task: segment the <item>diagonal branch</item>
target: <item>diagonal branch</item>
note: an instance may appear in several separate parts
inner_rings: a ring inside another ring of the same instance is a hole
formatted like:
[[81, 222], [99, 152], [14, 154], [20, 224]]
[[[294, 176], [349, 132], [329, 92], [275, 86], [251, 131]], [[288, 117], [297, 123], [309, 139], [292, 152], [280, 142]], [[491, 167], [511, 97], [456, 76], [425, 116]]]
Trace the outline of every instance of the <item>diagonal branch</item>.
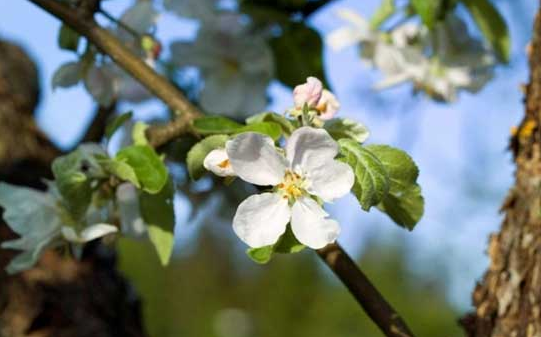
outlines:
[[413, 337], [413, 334], [400, 316], [385, 299], [381, 293], [374, 286], [363, 272], [359, 269], [355, 263], [339, 244], [335, 243], [328, 245], [322, 249], [316, 250], [319, 256], [341, 280], [372, 320], [381, 330], [386, 336], [393, 337]]
[[[173, 128], [169, 127], [165, 129], [159, 126], [149, 129], [149, 135], [151, 143], [158, 145], [165, 143], [164, 136], [176, 138], [188, 129], [191, 121], [202, 114], [179, 90], [164, 77], [157, 73], [142, 60], [136, 56], [117, 39], [113, 34], [99, 26], [93, 18], [88, 16], [88, 11], [81, 11], [54, 0], [29, 0], [35, 4], [59, 19], [80, 34], [84, 36], [102, 52], [107, 55], [119, 66], [138, 81], [176, 113], [177, 117]], [[153, 141], [152, 137], [159, 138], [157, 142]]]
[[[93, 18], [78, 10], [69, 7], [55, 0], [29, 0], [61, 20], [80, 34], [84, 36], [102, 52], [110, 57], [122, 68], [158, 97], [174, 111], [177, 112], [177, 117], [167, 125], [151, 128], [147, 132], [151, 144], [155, 147], [162, 145], [190, 131], [190, 122], [203, 114], [196, 107], [192, 105], [182, 93], [166, 79], [155, 72], [125, 47], [110, 33], [98, 25]], [[338, 244], [333, 244], [317, 251], [322, 260], [327, 264], [346, 286], [358, 302], [387, 337], [410, 337], [414, 336], [397, 313], [376, 289], [348, 255]]]

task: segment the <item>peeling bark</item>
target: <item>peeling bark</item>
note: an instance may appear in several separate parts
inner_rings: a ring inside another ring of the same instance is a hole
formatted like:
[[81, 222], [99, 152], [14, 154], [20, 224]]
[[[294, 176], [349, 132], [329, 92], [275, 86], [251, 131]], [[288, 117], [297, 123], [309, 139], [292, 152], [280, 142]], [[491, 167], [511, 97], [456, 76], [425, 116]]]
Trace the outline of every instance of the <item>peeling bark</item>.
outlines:
[[489, 240], [488, 253], [491, 261], [482, 281], [478, 283], [473, 293], [473, 300], [476, 311], [462, 319], [462, 323], [470, 337], [541, 337], [541, 127], [541, 11], [535, 19], [533, 38], [530, 50], [530, 82], [525, 88], [525, 116], [512, 138], [511, 145], [516, 166], [515, 183], [501, 209], [505, 216], [500, 232], [492, 235]]
[[[138, 299], [124, 278], [116, 272], [114, 255], [110, 249], [98, 244], [92, 244], [87, 247], [80, 262], [64, 257], [53, 251], [46, 252], [35, 268], [14, 276], [5, 275], [4, 268], [16, 251], [0, 250], [0, 336], [5, 337], [117, 337], [121, 336], [136, 337], [145, 336]], [[0, 41], [0, 180], [43, 189], [41, 178], [51, 178], [50, 165], [53, 159], [61, 153], [36, 126], [33, 114], [39, 98], [39, 83], [35, 65], [22, 49], [10, 43]], [[0, 242], [15, 236], [6, 225], [0, 224]], [[103, 129], [103, 122], [92, 124], [86, 139], [96, 138], [96, 133]], [[104, 110], [97, 118], [105, 117], [110, 111]]]

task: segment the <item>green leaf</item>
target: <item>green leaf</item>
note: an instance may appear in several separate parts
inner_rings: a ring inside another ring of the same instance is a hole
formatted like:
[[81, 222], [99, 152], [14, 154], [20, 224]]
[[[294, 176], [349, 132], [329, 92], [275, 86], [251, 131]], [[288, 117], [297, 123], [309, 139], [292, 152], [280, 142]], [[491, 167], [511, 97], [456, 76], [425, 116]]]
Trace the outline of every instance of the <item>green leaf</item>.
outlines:
[[210, 116], [199, 118], [193, 121], [193, 129], [201, 135], [205, 135], [228, 134], [228, 135], [251, 131], [252, 132], [258, 132], [267, 135], [276, 140], [282, 135], [282, 128], [278, 123], [272, 122], [261, 122], [244, 125], [225, 117], [217, 116]]
[[167, 168], [153, 148], [147, 145], [134, 145], [121, 149], [116, 155], [115, 160], [127, 163], [128, 165], [132, 167], [142, 188], [149, 193], [154, 194], [160, 192], [167, 182], [168, 178], [168, 173]]
[[83, 171], [87, 169], [84, 166], [88, 165], [81, 151], [77, 150], [64, 156], [59, 157], [54, 160], [52, 164], [52, 169], [56, 185], [61, 195], [66, 208], [72, 215], [75, 221], [82, 218], [85, 214], [91, 201], [92, 192], [90, 180]]
[[58, 39], [58, 44], [61, 49], [77, 52], [78, 47], [80, 38], [80, 35], [75, 31], [65, 24], [62, 24], [59, 32]]
[[138, 188], [142, 188], [138, 178], [136, 173], [132, 166], [130, 166], [127, 162], [119, 160], [113, 159], [109, 159], [102, 162], [103, 167], [109, 172], [124, 181], [128, 181], [134, 185]]
[[157, 194], [151, 194], [143, 192], [140, 196], [141, 215], [146, 224], [150, 240], [153, 244], [164, 267], [169, 263], [173, 250], [174, 244], [174, 231], [175, 219], [173, 203], [174, 191], [174, 186], [170, 178], [164, 188]]
[[288, 136], [295, 130], [295, 128], [291, 121], [282, 115], [272, 112], [263, 112], [250, 117], [246, 119], [246, 124], [248, 125], [263, 122], [273, 122], [279, 124], [282, 129], [282, 133]]
[[488, 0], [461, 0], [468, 9], [474, 20], [486, 39], [492, 47], [501, 61], [508, 62], [510, 58], [511, 45], [511, 41], [507, 25], [505, 21], [495, 6]]
[[199, 118], [193, 121], [193, 129], [198, 133], [202, 135], [225, 134], [231, 134], [235, 133], [238, 129], [243, 127], [243, 125], [228, 118], [219, 116], [208, 116]]
[[355, 141], [351, 139], [344, 138], [339, 140], [340, 153], [344, 156], [339, 159], [349, 164], [352, 168], [355, 175], [355, 181], [352, 190], [361, 205], [363, 210], [368, 211], [370, 207], [380, 203], [389, 189], [389, 180], [388, 175], [383, 165], [375, 155]]
[[81, 76], [81, 65], [77, 62], [69, 62], [63, 64], [57, 69], [53, 75], [52, 82], [52, 86], [53, 90], [59, 87], [66, 88], [74, 86], [80, 82]]
[[148, 145], [149, 143], [147, 138], [146, 137], [146, 130], [148, 129], [149, 125], [143, 122], [139, 122], [141, 121], [135, 123], [132, 130], [132, 138], [135, 145]]
[[424, 200], [421, 194], [421, 189], [417, 182], [419, 171], [416, 165], [412, 159], [408, 154], [401, 150], [384, 145], [370, 145], [366, 147], [382, 162], [389, 176], [389, 191], [378, 206], [378, 208], [389, 215], [397, 224], [410, 230], [412, 230], [422, 216], [424, 211]]
[[203, 165], [204, 160], [208, 153], [215, 149], [224, 147], [226, 141], [230, 138], [226, 135], [214, 135], [206, 138], [202, 140], [193, 146], [188, 153], [186, 161], [188, 172], [192, 180], [198, 180], [207, 172]]
[[280, 138], [282, 134], [282, 130], [281, 126], [277, 123], [273, 122], [259, 122], [261, 123], [256, 123], [244, 126], [238, 129], [234, 134], [237, 134], [245, 132], [255, 132], [267, 135], [276, 141]]
[[312, 76], [319, 78], [328, 89], [329, 87], [325, 78], [322, 55], [322, 39], [316, 30], [307, 26], [303, 23], [293, 22], [284, 28], [282, 36], [272, 39], [270, 43], [273, 50], [276, 70], [276, 75], [279, 80], [287, 86], [292, 87], [305, 82], [307, 77]]
[[277, 243], [273, 247], [273, 252], [285, 254], [292, 253], [296, 253], [301, 251], [306, 247], [298, 241], [292, 232], [291, 225], [288, 225], [286, 231], [280, 238]]
[[368, 129], [362, 124], [349, 119], [336, 118], [326, 122], [324, 127], [333, 138], [338, 141], [339, 139], [346, 138], [352, 139], [360, 143], [362, 143], [369, 137], [370, 133]]
[[370, 21], [371, 28], [378, 29], [389, 17], [393, 15], [396, 9], [394, 0], [382, 0], [380, 5], [377, 10], [372, 17]]
[[286, 254], [296, 253], [301, 251], [306, 247], [298, 241], [294, 235], [291, 229], [291, 225], [288, 225], [286, 231], [279, 239], [274, 245], [265, 246], [260, 248], [251, 248], [247, 249], [246, 254], [255, 262], [260, 264], [264, 264], [268, 263], [271, 259], [274, 253]]
[[128, 120], [132, 118], [134, 112], [130, 111], [125, 113], [124, 113], [115, 117], [112, 121], [107, 124], [105, 131], [105, 136], [107, 139], [111, 138], [114, 133]]
[[259, 264], [265, 264], [267, 263], [271, 260], [273, 252], [273, 247], [274, 246], [270, 245], [269, 246], [265, 246], [260, 248], [250, 248], [246, 250], [246, 254], [255, 262]]
[[0, 206], [4, 207], [3, 219], [12, 230], [21, 237], [14, 240], [2, 242], [1, 247], [5, 249], [15, 249], [25, 251], [13, 259], [5, 269], [10, 275], [30, 268], [35, 265], [42, 252], [60, 233], [61, 221], [56, 199], [51, 194], [24, 187], [21, 187], [0, 182]]
[[421, 18], [422, 22], [430, 29], [434, 27], [439, 13], [438, 12], [441, 4], [441, 0], [411, 0], [411, 4], [416, 12]]

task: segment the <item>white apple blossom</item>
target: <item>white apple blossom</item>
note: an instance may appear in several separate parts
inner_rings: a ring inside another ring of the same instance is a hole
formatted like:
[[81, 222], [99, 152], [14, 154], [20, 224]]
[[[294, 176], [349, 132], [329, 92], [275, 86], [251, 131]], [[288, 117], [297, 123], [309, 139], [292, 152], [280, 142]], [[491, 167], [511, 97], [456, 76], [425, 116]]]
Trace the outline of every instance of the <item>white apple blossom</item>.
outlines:
[[333, 49], [338, 50], [354, 45], [356, 45], [362, 42], [375, 42], [379, 40], [380, 33], [370, 27], [370, 22], [353, 10], [347, 9], [339, 9], [336, 15], [349, 24], [332, 32], [327, 36], [326, 41]]
[[231, 176], [236, 176], [233, 170], [228, 157], [225, 149], [221, 148], [219, 149], [215, 149], [208, 153], [204, 160], [203, 164], [206, 169], [212, 172], [218, 176], [224, 177]]
[[241, 134], [226, 143], [226, 151], [233, 170], [241, 179], [256, 185], [274, 187], [272, 192], [267, 192], [249, 197], [240, 204], [233, 219], [233, 229], [240, 239], [253, 248], [257, 248], [274, 244], [286, 230], [287, 224], [291, 222], [291, 229], [298, 241], [311, 248], [319, 249], [335, 241], [340, 232], [340, 226], [335, 220], [329, 219], [328, 215], [314, 198], [327, 202], [343, 196], [349, 192], [354, 182], [354, 175], [350, 166], [334, 159], [338, 152], [338, 145], [325, 130], [308, 127], [301, 127], [292, 133], [285, 147], [285, 156], [277, 150], [271, 138], [261, 134], [249, 132]]

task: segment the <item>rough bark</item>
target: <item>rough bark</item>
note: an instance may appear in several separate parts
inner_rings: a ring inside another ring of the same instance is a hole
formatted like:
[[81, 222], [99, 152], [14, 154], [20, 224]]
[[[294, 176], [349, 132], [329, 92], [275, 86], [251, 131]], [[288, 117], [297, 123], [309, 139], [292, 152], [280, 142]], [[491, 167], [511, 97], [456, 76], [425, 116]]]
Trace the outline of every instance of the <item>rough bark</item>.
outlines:
[[500, 231], [490, 237], [488, 252], [490, 259], [490, 265], [483, 278], [477, 285], [473, 293], [473, 300], [476, 311], [461, 320], [469, 336], [482, 337], [541, 337], [541, 127], [541, 52], [541, 11], [535, 19], [532, 44], [529, 48], [530, 60], [530, 78], [525, 90], [525, 115], [520, 125], [512, 136], [511, 145], [516, 166], [515, 183], [502, 207], [505, 217]]
[[[145, 335], [142, 325], [138, 300], [126, 281], [115, 271], [115, 259], [111, 251], [96, 243], [86, 249], [83, 260], [79, 262], [65, 258], [53, 251], [46, 252], [36, 268], [14, 276], [4, 274], [4, 267], [16, 252], [7, 250], [0, 250], [0, 336], [11, 337], [31, 336], [36, 337], [124, 336], [137, 337]], [[0, 41], [0, 180], [39, 188], [43, 186], [40, 180], [51, 176], [50, 163], [60, 152], [37, 128], [32, 114], [39, 100], [39, 83], [35, 65], [22, 49], [10, 43]], [[5, 225], [0, 224], [0, 242], [14, 236]], [[86, 138], [95, 137], [94, 133], [101, 128], [102, 122], [93, 124]], [[101, 118], [108, 113], [97, 113], [97, 118]]]

